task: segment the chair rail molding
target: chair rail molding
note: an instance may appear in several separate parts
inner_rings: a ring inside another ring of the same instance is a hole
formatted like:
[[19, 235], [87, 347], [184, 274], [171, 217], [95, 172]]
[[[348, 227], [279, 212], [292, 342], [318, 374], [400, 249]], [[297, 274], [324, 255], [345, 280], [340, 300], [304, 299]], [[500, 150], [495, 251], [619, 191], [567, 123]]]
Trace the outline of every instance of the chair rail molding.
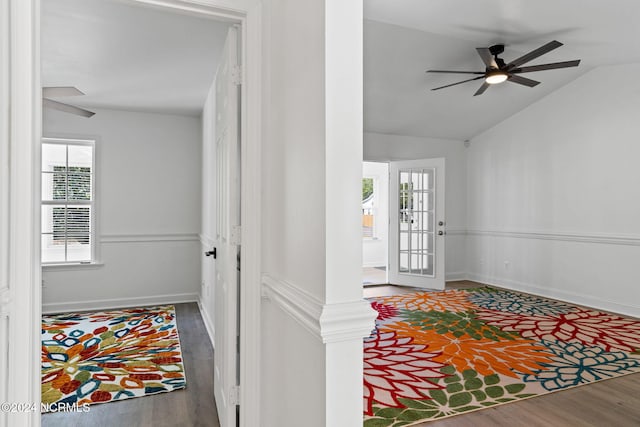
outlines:
[[103, 244], [120, 243], [156, 242], [183, 241], [200, 241], [198, 233], [153, 233], [155, 234], [145, 233], [128, 234], [122, 233], [124, 234], [101, 234], [98, 241]]
[[483, 236], [513, 238], [547, 240], [554, 240], [572, 242], [607, 244], [621, 245], [640, 246], [640, 235], [603, 233], [585, 233], [558, 231], [528, 230], [487, 229], [477, 228], [468, 228], [465, 234], [473, 236]]
[[462, 235], [463, 236], [467, 234], [467, 231], [465, 227], [461, 226], [454, 226], [446, 225], [446, 228], [445, 226], [447, 236], [458, 236]]
[[263, 298], [270, 300], [307, 330], [315, 337], [324, 343], [338, 342], [368, 337], [375, 326], [375, 319], [378, 314], [367, 301], [363, 300], [330, 304], [325, 304], [315, 297], [291, 283], [277, 279], [267, 274], [262, 275], [262, 292]]
[[216, 239], [212, 238], [212, 237], [205, 234], [200, 234], [199, 233], [198, 238], [201, 244], [206, 247], [212, 247], [216, 245]]

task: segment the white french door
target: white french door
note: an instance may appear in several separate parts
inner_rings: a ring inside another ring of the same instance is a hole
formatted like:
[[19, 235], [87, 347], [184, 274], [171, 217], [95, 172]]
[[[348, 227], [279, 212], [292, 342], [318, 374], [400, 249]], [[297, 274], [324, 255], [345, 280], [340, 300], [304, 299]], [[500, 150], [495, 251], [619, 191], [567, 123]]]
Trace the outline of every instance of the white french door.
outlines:
[[445, 289], [445, 216], [444, 195], [445, 160], [442, 158], [390, 162], [389, 167], [390, 176], [389, 193], [389, 270], [388, 279], [391, 284], [403, 285], [434, 289]]
[[216, 172], [217, 176], [216, 201], [217, 210], [216, 233], [216, 248], [217, 256], [214, 292], [214, 321], [215, 337], [214, 360], [214, 393], [221, 427], [236, 427], [236, 407], [238, 400], [238, 350], [239, 337], [238, 318], [239, 310], [238, 297], [240, 252], [239, 239], [240, 213], [240, 160], [238, 122], [239, 114], [238, 45], [237, 29], [232, 27], [228, 33], [221, 62], [218, 68], [215, 82], [216, 94]]

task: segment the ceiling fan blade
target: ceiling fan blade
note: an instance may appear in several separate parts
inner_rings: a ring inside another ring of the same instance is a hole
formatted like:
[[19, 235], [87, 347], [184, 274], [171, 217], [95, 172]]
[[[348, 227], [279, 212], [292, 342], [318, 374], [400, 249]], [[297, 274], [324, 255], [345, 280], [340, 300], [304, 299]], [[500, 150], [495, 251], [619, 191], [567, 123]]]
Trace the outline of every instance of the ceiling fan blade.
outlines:
[[512, 73], [523, 73], [539, 71], [554, 69], [565, 68], [578, 66], [580, 64], [580, 60], [571, 60], [573, 61], [568, 61], [536, 65], [517, 68], [510, 71]]
[[476, 48], [477, 51], [487, 68], [498, 68], [498, 66], [489, 48]]
[[477, 96], [483, 94], [490, 86], [490, 84], [485, 82], [483, 82], [483, 83], [480, 87], [474, 94], [474, 96]]
[[431, 89], [433, 91], [449, 87], [457, 85], [471, 81], [480, 79], [484, 78], [484, 76], [481, 76], [477, 77], [454, 83], [439, 87]]
[[55, 101], [49, 99], [43, 98], [43, 106], [49, 108], [89, 118], [93, 116], [95, 113], [81, 108], [66, 104]]
[[539, 84], [540, 82], [520, 76], [515, 75], [511, 75], [510, 77], [509, 75], [508, 81], [519, 84], [524, 85], [529, 87], [533, 87]]
[[425, 72], [430, 73], [446, 73], [465, 74], [470, 74], [483, 75], [486, 73], [485, 72], [465, 71], [444, 70], [443, 70], [428, 70]]
[[54, 97], [77, 96], [84, 95], [83, 92], [74, 87], [43, 87], [42, 89], [43, 97], [47, 98]]
[[518, 66], [531, 61], [563, 45], [563, 44], [559, 42], [554, 40], [512, 61], [506, 65], [506, 69], [509, 71], [514, 68], [518, 67]]

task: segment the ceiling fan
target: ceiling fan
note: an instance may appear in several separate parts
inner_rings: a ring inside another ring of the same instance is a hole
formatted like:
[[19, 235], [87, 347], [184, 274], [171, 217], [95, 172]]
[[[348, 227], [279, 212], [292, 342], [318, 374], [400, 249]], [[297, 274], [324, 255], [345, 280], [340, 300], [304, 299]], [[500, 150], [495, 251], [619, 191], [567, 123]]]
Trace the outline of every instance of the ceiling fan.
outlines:
[[65, 112], [89, 118], [95, 114], [94, 112], [81, 108], [49, 99], [52, 97], [60, 97], [84, 95], [84, 93], [74, 87], [43, 87], [42, 92], [43, 102], [43, 106]]
[[473, 78], [431, 89], [437, 90], [476, 80], [485, 79], [480, 88], [475, 92], [474, 96], [480, 95], [486, 91], [490, 85], [500, 83], [507, 81], [530, 87], [537, 86], [540, 82], [520, 76], [519, 74], [538, 71], [579, 66], [580, 60], [576, 60], [529, 66], [522, 67], [521, 65], [525, 64], [563, 45], [562, 43], [554, 40], [508, 63], [497, 56], [504, 52], [504, 44], [499, 44], [486, 48], [476, 48], [478, 53], [486, 67], [485, 71], [478, 71], [426, 70], [430, 73], [443, 73], [474, 74], [479, 76]]

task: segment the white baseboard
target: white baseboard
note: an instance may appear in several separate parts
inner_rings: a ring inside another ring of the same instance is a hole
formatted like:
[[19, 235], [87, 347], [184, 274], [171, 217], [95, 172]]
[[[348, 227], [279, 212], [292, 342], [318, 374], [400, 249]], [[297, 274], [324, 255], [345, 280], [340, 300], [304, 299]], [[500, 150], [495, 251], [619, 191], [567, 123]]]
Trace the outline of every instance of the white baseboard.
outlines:
[[492, 277], [474, 273], [467, 273], [468, 280], [511, 290], [520, 291], [548, 298], [555, 299], [578, 305], [639, 318], [640, 316], [640, 307], [631, 305], [622, 304], [615, 302], [604, 300], [595, 296], [579, 294], [556, 289], [551, 290], [537, 285], [507, 279]]
[[204, 308], [201, 298], [197, 301], [200, 312], [212, 346], [215, 351], [215, 332], [214, 325], [211, 318], [208, 313]]
[[124, 298], [95, 300], [74, 302], [54, 303], [43, 303], [42, 308], [42, 314], [48, 314], [98, 310], [148, 306], [192, 302], [198, 302], [198, 295], [194, 293], [185, 293], [183, 294], [156, 295], [152, 296]]

